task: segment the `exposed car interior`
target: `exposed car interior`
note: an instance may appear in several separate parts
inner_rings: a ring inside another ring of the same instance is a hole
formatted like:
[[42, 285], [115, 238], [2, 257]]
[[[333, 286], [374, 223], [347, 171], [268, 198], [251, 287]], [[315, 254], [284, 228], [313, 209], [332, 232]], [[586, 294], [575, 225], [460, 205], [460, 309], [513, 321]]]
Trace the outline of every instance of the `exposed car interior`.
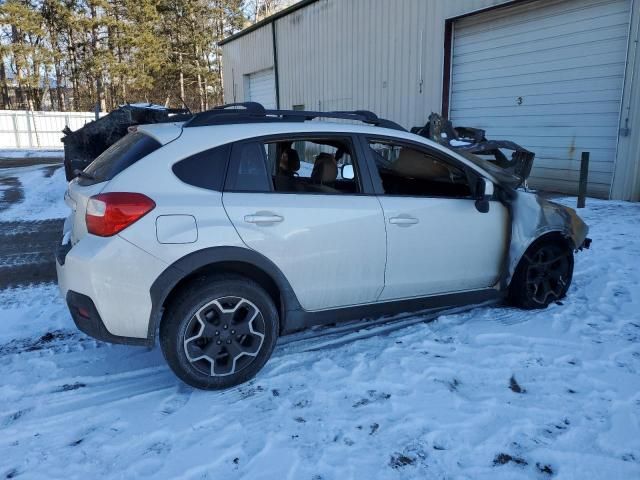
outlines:
[[294, 141], [282, 141], [265, 145], [269, 167], [272, 174], [274, 188], [276, 192], [343, 194], [355, 193], [359, 191], [358, 181], [354, 173], [351, 178], [345, 178], [342, 174], [345, 166], [350, 166], [349, 171], [354, 172], [350, 143], [346, 140], [334, 139], [298, 139]]
[[405, 146], [382, 142], [370, 142], [370, 148], [375, 160], [385, 193], [391, 195], [461, 198], [469, 198], [472, 193], [467, 175], [464, 171], [437, 158], [425, 152]]

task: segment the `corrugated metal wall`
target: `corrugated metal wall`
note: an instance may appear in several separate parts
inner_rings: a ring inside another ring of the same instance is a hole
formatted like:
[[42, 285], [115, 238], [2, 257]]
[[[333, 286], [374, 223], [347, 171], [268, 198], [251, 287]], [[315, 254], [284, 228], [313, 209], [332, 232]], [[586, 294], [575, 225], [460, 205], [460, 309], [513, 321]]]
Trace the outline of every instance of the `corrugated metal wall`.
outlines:
[[[281, 108], [290, 108], [294, 105], [304, 105], [308, 109], [369, 109], [409, 127], [424, 123], [429, 113], [441, 110], [444, 25], [445, 19], [505, 2], [508, 0], [400, 0], [321, 0], [276, 21]], [[235, 87], [235, 98], [242, 102], [242, 76], [273, 65], [271, 28], [270, 24], [223, 46], [224, 66], [225, 102], [232, 102]], [[232, 68], [235, 81], [231, 82]]]
[[238, 41], [231, 42], [223, 46], [223, 78], [224, 98], [226, 103], [241, 102], [245, 100], [245, 84], [249, 85], [242, 76], [274, 67], [273, 56], [272, 25], [269, 24], [244, 36]]
[[532, 187], [575, 193], [578, 189], [581, 152], [590, 151], [588, 194], [600, 197], [608, 197], [613, 174], [628, 42], [631, 0], [553, 0], [496, 10], [467, 17], [454, 23], [450, 117], [455, 125], [469, 125], [485, 129], [491, 138], [508, 138], [535, 152], [536, 156], [529, 183]]
[[640, 43], [640, 0], [634, 0], [629, 43], [627, 71], [625, 78], [625, 89], [622, 102], [621, 127], [629, 129], [626, 135], [620, 136], [618, 142], [618, 149], [611, 192], [612, 198], [640, 201]]
[[[431, 111], [441, 112], [445, 20], [510, 1], [503, 0], [319, 0], [223, 46], [225, 102], [244, 100], [243, 75], [273, 66], [272, 24], [276, 30], [279, 71], [280, 108], [291, 108], [295, 105], [304, 105], [306, 109], [368, 109], [408, 127], [423, 124]], [[613, 196], [630, 199], [632, 190], [637, 194], [639, 185], [626, 177], [634, 172], [640, 150], [640, 137], [632, 132], [631, 138], [621, 139], [619, 147], [618, 170], [626, 172], [619, 181], [617, 172]], [[638, 112], [640, 75], [636, 74], [632, 107]], [[640, 16], [637, 5], [640, 0], [635, 0], [633, 24], [637, 26]]]

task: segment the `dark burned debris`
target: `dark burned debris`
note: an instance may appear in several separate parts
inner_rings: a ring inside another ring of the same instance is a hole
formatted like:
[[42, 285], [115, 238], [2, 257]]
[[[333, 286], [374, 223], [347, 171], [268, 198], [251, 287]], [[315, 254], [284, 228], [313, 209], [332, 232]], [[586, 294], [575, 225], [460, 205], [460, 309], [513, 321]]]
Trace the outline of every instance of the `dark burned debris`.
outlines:
[[526, 389], [522, 388], [519, 384], [515, 378], [516, 377], [512, 375], [509, 382], [509, 387], [514, 393], [518, 393], [521, 394], [526, 393]]
[[81, 341], [82, 334], [74, 332], [69, 332], [61, 330], [53, 330], [55, 331], [48, 332], [36, 339], [33, 338], [14, 340], [6, 344], [0, 345], [0, 357], [5, 355], [18, 354], [24, 352], [33, 352], [56, 347], [60, 342], [72, 339], [77, 339]]
[[389, 466], [395, 469], [399, 469], [409, 465], [414, 465], [416, 462], [416, 458], [410, 457], [406, 455], [400, 453], [396, 453], [390, 457]]
[[528, 465], [528, 462], [522, 458], [513, 456], [505, 453], [500, 453], [494, 458], [493, 463], [494, 466], [505, 465], [508, 463], [513, 463], [517, 465], [525, 466]]
[[77, 169], [83, 169], [105, 150], [127, 134], [129, 127], [137, 125], [180, 121], [190, 118], [186, 110], [165, 108], [160, 106], [149, 104], [127, 104], [92, 122], [75, 131], [71, 131], [67, 126], [63, 131], [65, 136], [61, 139], [64, 144], [65, 157], [64, 162], [66, 176], [69, 181], [75, 176], [73, 172]]
[[[470, 153], [485, 159], [518, 178], [519, 182], [515, 187], [525, 183], [531, 171], [535, 154], [514, 142], [506, 140], [488, 140], [485, 135], [485, 130], [469, 127], [454, 127], [451, 121], [445, 119], [435, 112], [429, 116], [428, 122], [422, 127], [414, 127], [410, 131], [461, 153]], [[503, 151], [512, 151], [510, 159]]]

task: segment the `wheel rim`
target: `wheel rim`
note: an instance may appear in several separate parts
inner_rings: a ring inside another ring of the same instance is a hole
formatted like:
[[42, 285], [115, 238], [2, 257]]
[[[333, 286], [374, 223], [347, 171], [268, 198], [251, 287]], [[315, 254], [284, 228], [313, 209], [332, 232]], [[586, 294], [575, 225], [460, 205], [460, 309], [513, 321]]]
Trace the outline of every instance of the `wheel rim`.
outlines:
[[211, 376], [225, 376], [234, 374], [247, 367], [259, 353], [264, 342], [265, 332], [265, 323], [262, 313], [256, 305], [242, 297], [229, 296], [216, 299], [206, 304], [197, 311], [187, 324], [185, 332], [184, 349], [188, 361], [201, 373]]
[[563, 295], [569, 280], [570, 270], [570, 264], [569, 255], [565, 252], [549, 246], [543, 246], [536, 251], [533, 256], [529, 257], [529, 265], [527, 271], [527, 290], [530, 298], [534, 301], [540, 304], [545, 304], [549, 301], [559, 300]]

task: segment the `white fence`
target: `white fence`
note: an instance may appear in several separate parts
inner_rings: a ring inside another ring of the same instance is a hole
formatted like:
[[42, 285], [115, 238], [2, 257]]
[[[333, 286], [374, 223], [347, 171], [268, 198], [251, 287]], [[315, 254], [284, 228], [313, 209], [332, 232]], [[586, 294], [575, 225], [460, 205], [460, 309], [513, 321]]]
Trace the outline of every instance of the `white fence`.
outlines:
[[63, 145], [61, 141], [62, 131], [66, 125], [73, 131], [80, 128], [87, 123], [95, 119], [95, 112], [33, 112], [22, 110], [0, 110], [0, 149], [35, 149], [39, 148], [62, 149]]

